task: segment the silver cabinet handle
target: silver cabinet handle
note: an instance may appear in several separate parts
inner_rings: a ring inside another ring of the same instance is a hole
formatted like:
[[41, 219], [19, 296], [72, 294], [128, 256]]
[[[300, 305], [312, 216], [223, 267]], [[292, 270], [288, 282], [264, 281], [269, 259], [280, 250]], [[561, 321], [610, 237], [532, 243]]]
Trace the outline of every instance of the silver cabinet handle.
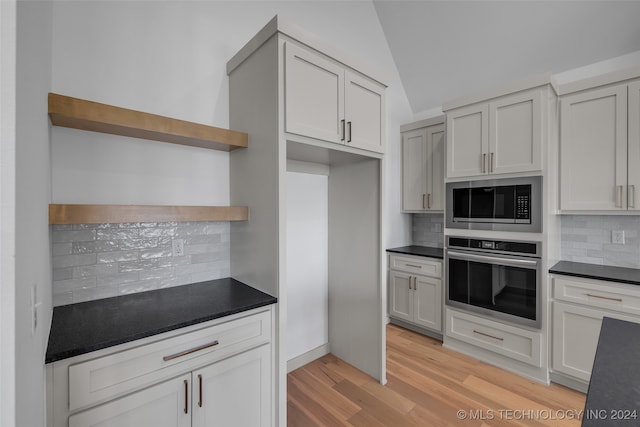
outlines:
[[184, 406], [184, 413], [187, 414], [188, 414], [188, 380], [184, 380], [184, 389], [185, 393]]
[[344, 141], [345, 139], [345, 121], [343, 118], [341, 121], [341, 141]]
[[490, 155], [490, 173], [493, 173], [494, 171], [494, 152], [491, 152]]
[[430, 209], [431, 207], [431, 195], [429, 192], [427, 195], [427, 208]]
[[423, 194], [422, 197], [422, 203], [423, 209], [426, 209], [425, 198], [425, 194]]
[[500, 341], [504, 341], [504, 338], [500, 337], [499, 337], [482, 332], [478, 331], [474, 329], [473, 332], [474, 333], [483, 336], [487, 337]]
[[404, 264], [409, 267], [417, 268], [421, 269], [423, 267], [419, 265], [410, 264], [406, 263]]
[[628, 188], [628, 204], [630, 208], [635, 208], [635, 185], [629, 185]]
[[482, 165], [482, 172], [483, 174], [486, 173], [486, 153], [484, 153], [483, 152], [481, 161]]
[[623, 187], [622, 185], [618, 185], [617, 188], [617, 194], [616, 207], [623, 208], [623, 204], [622, 200], [623, 196]]
[[182, 357], [195, 352], [211, 347], [215, 346], [219, 344], [219, 340], [215, 340], [215, 341], [196, 347], [177, 353], [163, 357], [163, 361], [169, 361], [177, 358]]
[[347, 141], [348, 143], [352, 141], [352, 123], [350, 120], [348, 123], [347, 121], [348, 137]]
[[199, 395], [198, 406], [201, 407], [202, 407], [202, 375], [200, 374], [198, 375], [199, 387]]
[[585, 294], [589, 297], [590, 297], [607, 300], [619, 302], [622, 302], [623, 300], [622, 298], [618, 298], [602, 296], [588, 293]]

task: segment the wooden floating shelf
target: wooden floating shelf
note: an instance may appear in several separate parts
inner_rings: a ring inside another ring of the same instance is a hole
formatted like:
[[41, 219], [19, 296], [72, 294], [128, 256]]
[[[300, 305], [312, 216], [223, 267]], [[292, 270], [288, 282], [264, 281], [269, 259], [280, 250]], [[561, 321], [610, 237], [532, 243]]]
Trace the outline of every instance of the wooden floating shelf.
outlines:
[[219, 206], [167, 206], [145, 205], [112, 205], [90, 204], [49, 204], [49, 224], [92, 224], [115, 223], [150, 222], [197, 221], [248, 221], [248, 207], [238, 206], [223, 207]]
[[153, 140], [177, 144], [223, 151], [230, 151], [248, 146], [248, 134], [244, 133], [133, 110], [61, 95], [49, 92], [48, 99], [48, 109], [52, 124], [58, 126], [117, 135]]

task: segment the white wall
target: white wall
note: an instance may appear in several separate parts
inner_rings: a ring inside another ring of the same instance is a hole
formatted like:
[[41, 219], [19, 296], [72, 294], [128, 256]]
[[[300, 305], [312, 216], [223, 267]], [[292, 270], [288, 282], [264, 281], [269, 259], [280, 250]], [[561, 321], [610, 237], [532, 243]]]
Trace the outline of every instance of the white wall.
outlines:
[[[47, 93], [51, 86], [51, 22], [52, 13], [50, 1], [18, 1], [17, 6], [16, 106], [15, 185], [15, 360], [15, 394], [16, 426], [43, 426], [45, 422], [45, 382], [44, 359], [50, 326], [52, 306], [51, 288], [50, 237], [48, 222], [48, 205], [51, 199], [50, 174], [49, 125], [47, 113]], [[38, 323], [32, 335], [31, 291], [34, 286], [36, 290], [36, 303], [41, 303], [37, 313]]]
[[[330, 44], [388, 75], [387, 108], [387, 183], [386, 234], [383, 247], [410, 243], [410, 217], [400, 213], [400, 148], [399, 125], [410, 121], [412, 114], [372, 3], [359, 1], [331, 2], [320, 1], [286, 2], [258, 1], [252, 2], [102, 2], [55, 1], [54, 6], [53, 35], [53, 92], [223, 127], [228, 127], [228, 83], [225, 69], [227, 61], [276, 14], [280, 13]], [[53, 178], [53, 202], [126, 203], [228, 204], [228, 154], [160, 143], [54, 128], [52, 134]]]
[[13, 208], [15, 203], [15, 109], [16, 33], [16, 0], [0, 1], [0, 85], [2, 96], [0, 100], [0, 158], [0, 426], [15, 426], [15, 265], [14, 261], [15, 249], [15, 212]]
[[287, 239], [286, 243], [287, 253], [287, 361], [328, 343], [328, 177], [324, 175], [316, 175], [304, 173], [287, 172]]

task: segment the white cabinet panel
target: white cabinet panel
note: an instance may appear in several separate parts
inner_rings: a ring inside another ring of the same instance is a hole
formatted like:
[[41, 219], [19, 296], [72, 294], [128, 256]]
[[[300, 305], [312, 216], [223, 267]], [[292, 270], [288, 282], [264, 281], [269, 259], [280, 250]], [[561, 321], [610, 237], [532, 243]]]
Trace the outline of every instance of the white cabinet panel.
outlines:
[[447, 113], [447, 177], [461, 177], [482, 175], [486, 173], [486, 153], [488, 145], [488, 104], [483, 104], [457, 109]]
[[343, 68], [332, 62], [288, 42], [285, 46], [285, 127], [287, 132], [339, 143], [343, 141], [341, 121], [344, 117], [344, 72]]
[[627, 182], [627, 88], [625, 84], [564, 96], [561, 101], [561, 159], [560, 176], [561, 186], [560, 209], [565, 210], [625, 210], [627, 203], [625, 190]]
[[609, 317], [632, 322], [640, 323], [640, 318], [633, 317], [598, 309], [554, 301], [553, 306], [553, 349], [552, 366], [553, 370], [579, 379], [588, 382], [590, 379], [603, 317]]
[[427, 205], [427, 209], [433, 211], [444, 211], [444, 190], [445, 148], [446, 144], [444, 124], [427, 128], [427, 139], [428, 143], [427, 148], [427, 190], [428, 194]]
[[627, 205], [629, 210], [640, 210], [640, 205], [639, 194], [640, 188], [640, 81], [628, 85], [628, 184], [628, 189], [627, 193], [628, 201]]
[[409, 273], [416, 273], [420, 275], [425, 275], [438, 278], [441, 278], [442, 274], [442, 262], [438, 260], [423, 257], [396, 255], [395, 254], [390, 256], [390, 268]]
[[442, 282], [441, 280], [420, 276], [415, 276], [415, 286], [413, 298], [414, 308], [414, 319], [415, 323], [428, 328], [441, 331], [442, 327]]
[[223, 426], [228, 427], [243, 427], [247, 426], [258, 427], [265, 427], [270, 425], [271, 413], [271, 393], [270, 346], [264, 346], [246, 352], [234, 357], [193, 372], [193, 427]]
[[414, 314], [414, 306], [412, 296], [412, 284], [413, 276], [402, 272], [390, 271], [389, 290], [390, 288], [390, 315], [404, 320], [413, 321]]
[[71, 416], [69, 420], [69, 427], [138, 427], [143, 426], [166, 427], [187, 427], [191, 426], [190, 389], [190, 381], [191, 375], [184, 375], [180, 377], [154, 386], [111, 402]]
[[403, 211], [410, 212], [442, 211], [444, 207], [444, 161], [445, 139], [444, 125], [438, 124], [408, 131], [402, 133], [402, 169]]
[[446, 333], [448, 337], [454, 338], [534, 366], [540, 367], [542, 358], [541, 351], [541, 334], [482, 318], [474, 315], [447, 309]]
[[427, 180], [426, 176], [427, 166], [427, 133], [426, 129], [419, 129], [403, 133], [402, 138], [402, 152], [403, 206], [403, 211], [423, 211], [426, 207]]
[[504, 97], [490, 103], [489, 108], [490, 121], [489, 130], [489, 161], [488, 168], [490, 173], [504, 173], [534, 171], [541, 170], [542, 161], [541, 126], [541, 100], [542, 96], [540, 91], [533, 91]]
[[347, 144], [354, 147], [377, 152], [383, 152], [384, 129], [384, 90], [376, 83], [350, 71], [345, 71], [345, 108], [344, 106], [346, 125], [346, 133], [345, 140]]

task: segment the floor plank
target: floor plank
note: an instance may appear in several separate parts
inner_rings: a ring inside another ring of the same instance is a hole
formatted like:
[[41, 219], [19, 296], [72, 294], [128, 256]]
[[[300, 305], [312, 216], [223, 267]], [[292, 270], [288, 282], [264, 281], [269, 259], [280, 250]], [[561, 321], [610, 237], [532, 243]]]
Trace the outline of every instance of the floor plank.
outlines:
[[390, 324], [387, 328], [387, 383], [384, 387], [374, 379], [331, 354], [325, 356], [288, 374], [288, 427], [326, 426], [360, 426], [375, 427], [386, 426], [401, 427], [405, 426], [524, 427], [543, 426], [578, 427], [581, 421], [573, 416], [584, 408], [585, 394], [554, 384], [547, 386], [540, 384], [442, 347], [442, 342]]

